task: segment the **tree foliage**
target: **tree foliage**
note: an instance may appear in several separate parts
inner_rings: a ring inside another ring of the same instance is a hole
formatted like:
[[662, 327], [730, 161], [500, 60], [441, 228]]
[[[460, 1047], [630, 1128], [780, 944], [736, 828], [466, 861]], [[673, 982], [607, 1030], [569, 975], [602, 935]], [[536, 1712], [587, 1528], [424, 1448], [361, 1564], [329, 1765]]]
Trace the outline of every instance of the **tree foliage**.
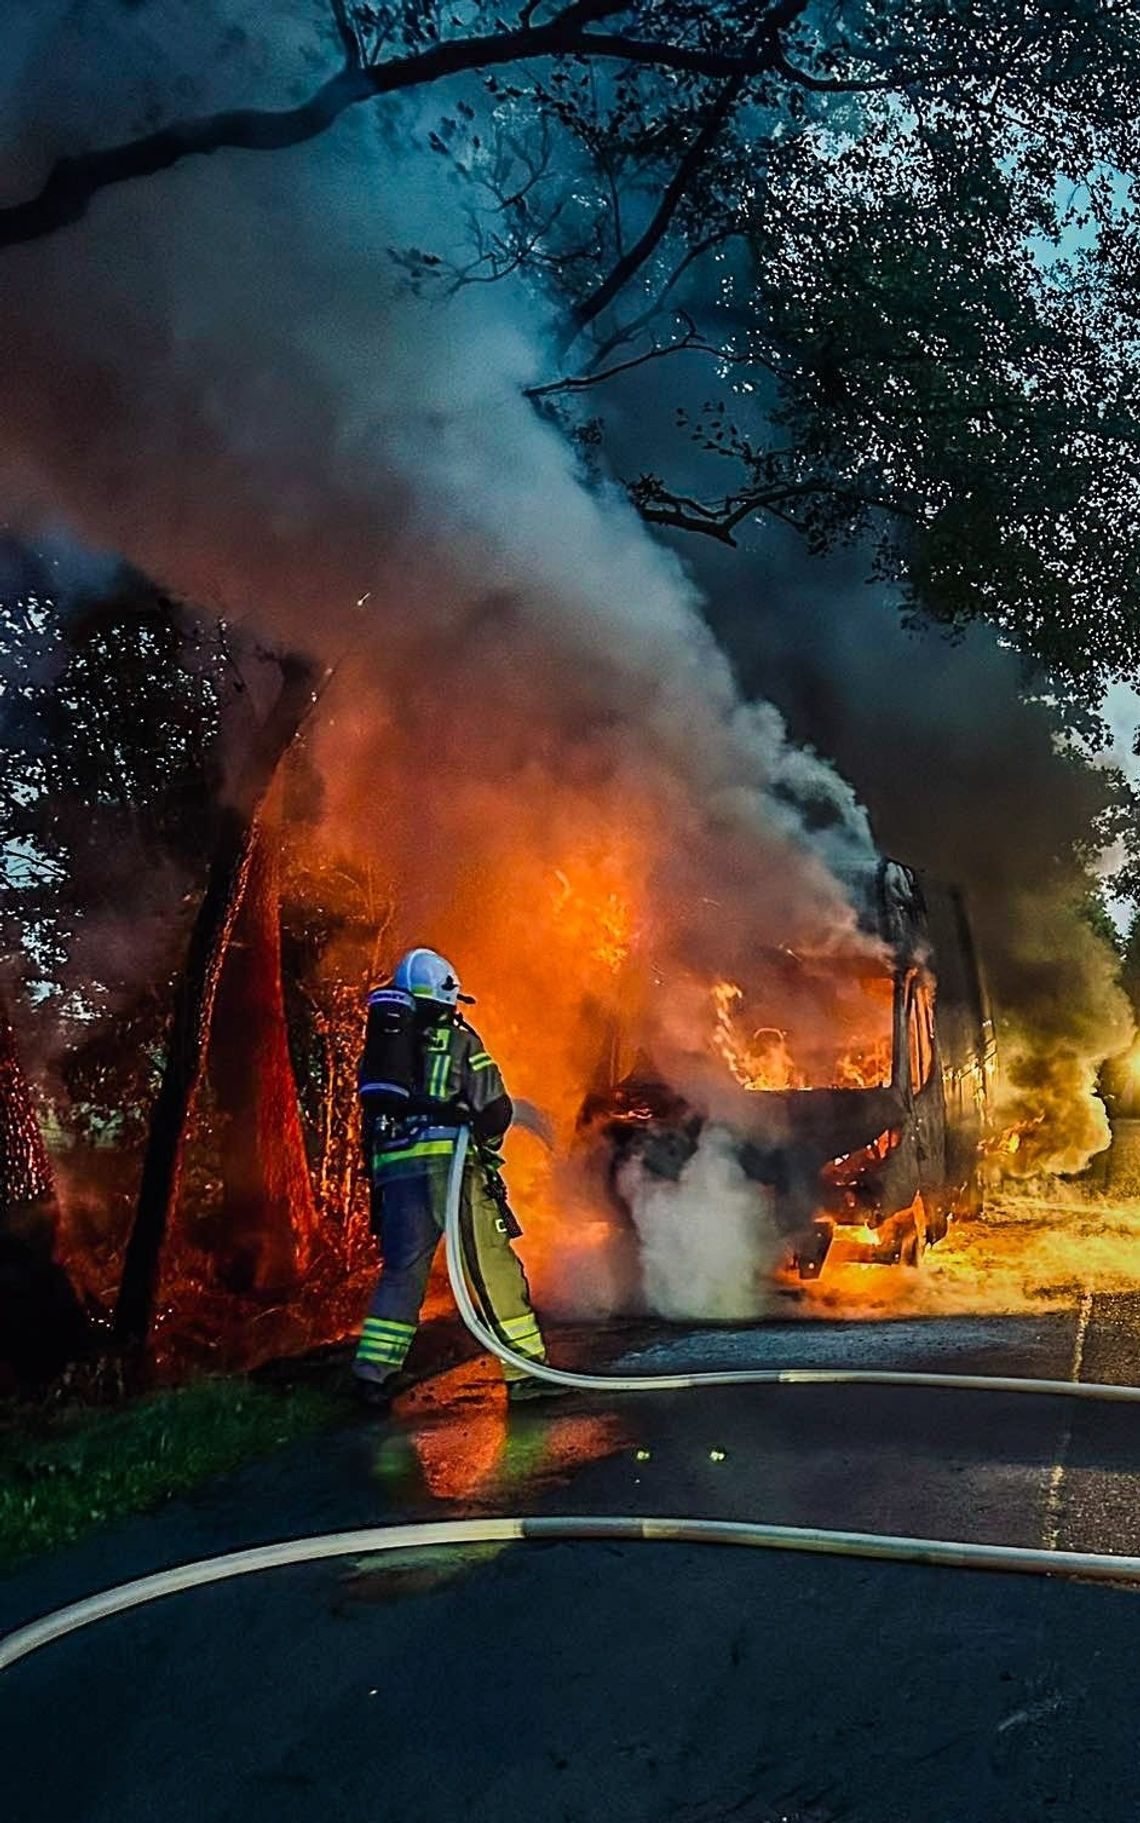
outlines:
[[[25, 976], [23, 1018], [53, 1091], [56, 1137], [68, 1141], [69, 1204], [63, 1254], [75, 1253], [86, 1281], [90, 1261], [106, 1256], [91, 1288], [101, 1297], [113, 1293], [119, 1254], [130, 1230], [116, 1312], [116, 1334], [137, 1349], [147, 1337], [160, 1288], [159, 1262], [176, 1203], [194, 1096], [212, 1034], [214, 1095], [191, 1136], [198, 1205], [176, 1248], [179, 1283], [201, 1277], [200, 1247], [213, 1219], [212, 1266], [262, 1294], [291, 1283], [312, 1263], [318, 1228], [282, 999], [276, 822], [255, 819], [263, 797], [317, 695], [318, 671], [308, 660], [276, 655], [164, 596], [129, 568], [96, 565], [91, 579], [67, 582], [53, 573], [55, 561], [10, 545], [0, 586], [0, 735], [9, 786], [0, 799], [0, 914], [9, 972]], [[9, 1138], [9, 1201], [28, 1176], [23, 1160], [40, 1141], [29, 1095], [11, 1070], [0, 1116]], [[341, 1207], [332, 1194], [321, 1197], [335, 1251]], [[139, 1217], [131, 1224], [126, 1200], [137, 1175]], [[328, 1134], [316, 1148], [323, 1186]], [[105, 1205], [91, 1224], [86, 1217], [91, 1197]]]
[[82, 932], [109, 919], [135, 929], [135, 942], [107, 943], [99, 991], [112, 995], [129, 972], [149, 915], [148, 890], [178, 896], [210, 836], [212, 805], [220, 780], [220, 711], [229, 663], [223, 632], [185, 611], [128, 568], [87, 587], [58, 589], [50, 560], [9, 544], [0, 571], [0, 758], [7, 786], [0, 802], [0, 842], [3, 846], [3, 935], [9, 955], [31, 934], [32, 953], [25, 962], [37, 992], [66, 990], [67, 963]]
[[[1140, 21], [1129, 7], [1080, 3], [1030, 10], [992, 0], [986, 6], [869, 4], [795, 8], [770, 66], [748, 78], [632, 64], [606, 79], [579, 56], [529, 86], [486, 77], [491, 118], [445, 119], [438, 149], [471, 186], [474, 261], [453, 275], [463, 281], [522, 270], [557, 296], [567, 322], [564, 372], [535, 392], [574, 426], [588, 397], [591, 435], [604, 446], [606, 397], [633, 367], [677, 357], [678, 429], [691, 450], [654, 452], [651, 466], [626, 480], [648, 521], [732, 543], [769, 517], [794, 526], [813, 551], [870, 542], [878, 575], [900, 585], [907, 610], [954, 630], [985, 617], [1041, 671], [1082, 728], [1106, 678], [1140, 669], [1136, 529], [1140, 492], [1132, 186], [1139, 150]], [[655, 9], [683, 43], [699, 8]], [[694, 398], [693, 357], [705, 375]]]

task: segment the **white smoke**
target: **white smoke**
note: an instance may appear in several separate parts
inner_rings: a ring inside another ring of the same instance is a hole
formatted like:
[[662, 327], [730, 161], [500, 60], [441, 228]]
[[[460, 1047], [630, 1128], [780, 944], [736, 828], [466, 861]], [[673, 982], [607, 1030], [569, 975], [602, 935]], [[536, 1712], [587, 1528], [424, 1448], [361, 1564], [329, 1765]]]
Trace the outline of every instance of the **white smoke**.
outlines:
[[639, 1238], [643, 1289], [649, 1308], [664, 1316], [684, 1320], [740, 1321], [759, 1317], [771, 1302], [770, 1276], [785, 1249], [773, 1218], [772, 1192], [744, 1175], [731, 1132], [712, 1123], [702, 1133], [699, 1145], [675, 1182], [649, 1173], [638, 1158], [629, 1159], [620, 1172], [620, 1188], [630, 1207]]

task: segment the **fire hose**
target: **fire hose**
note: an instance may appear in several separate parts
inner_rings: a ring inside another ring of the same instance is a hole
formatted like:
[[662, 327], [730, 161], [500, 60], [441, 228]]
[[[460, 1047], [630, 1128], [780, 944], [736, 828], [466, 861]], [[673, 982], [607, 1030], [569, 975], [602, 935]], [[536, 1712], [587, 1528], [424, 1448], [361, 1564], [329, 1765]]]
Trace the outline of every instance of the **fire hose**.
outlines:
[[[571, 1540], [611, 1540], [724, 1545], [1106, 1582], [1119, 1586], [1140, 1586], [1140, 1557], [701, 1518], [617, 1515], [561, 1515], [488, 1517], [372, 1527], [269, 1544], [180, 1565], [115, 1587], [60, 1609], [0, 1638], [0, 1670], [8, 1668], [38, 1649], [95, 1622], [177, 1593], [260, 1571], [331, 1559], [500, 1542]], [[474, 1339], [504, 1363], [552, 1383], [578, 1390], [637, 1392], [737, 1384], [878, 1385], [1061, 1396], [1140, 1404], [1140, 1387], [1016, 1377], [859, 1369], [784, 1368], [631, 1376], [574, 1373], [519, 1354], [482, 1319], [471, 1298], [464, 1267], [461, 1219], [463, 1177], [469, 1145], [468, 1129], [461, 1127], [451, 1164], [447, 1192], [445, 1238], [448, 1272], [460, 1315]]]
[[521, 1354], [480, 1315], [468, 1290], [461, 1226], [462, 1184], [469, 1143], [468, 1129], [462, 1127], [452, 1157], [446, 1197], [445, 1238], [448, 1275], [461, 1319], [473, 1337], [499, 1360], [531, 1376], [572, 1390], [637, 1392], [748, 1384], [809, 1385], [870, 1385], [1047, 1395], [1109, 1402], [1140, 1403], [1140, 1387], [1042, 1378], [865, 1369], [801, 1368], [706, 1370], [685, 1374], [616, 1376], [573, 1372]]

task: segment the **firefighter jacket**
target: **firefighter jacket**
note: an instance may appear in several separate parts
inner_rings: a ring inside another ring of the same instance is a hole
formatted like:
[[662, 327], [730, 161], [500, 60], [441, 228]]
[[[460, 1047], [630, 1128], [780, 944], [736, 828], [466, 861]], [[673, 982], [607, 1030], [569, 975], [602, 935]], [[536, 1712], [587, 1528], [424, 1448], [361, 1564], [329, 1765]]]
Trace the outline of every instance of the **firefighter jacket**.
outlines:
[[513, 1107], [497, 1065], [473, 1028], [461, 1019], [448, 1019], [428, 1025], [423, 1031], [420, 1049], [420, 1079], [413, 1097], [413, 1112], [399, 1121], [378, 1126], [372, 1157], [373, 1178], [381, 1182], [422, 1172], [446, 1175], [461, 1121], [468, 1121], [483, 1162], [496, 1169], [501, 1162], [497, 1149], [513, 1117]]

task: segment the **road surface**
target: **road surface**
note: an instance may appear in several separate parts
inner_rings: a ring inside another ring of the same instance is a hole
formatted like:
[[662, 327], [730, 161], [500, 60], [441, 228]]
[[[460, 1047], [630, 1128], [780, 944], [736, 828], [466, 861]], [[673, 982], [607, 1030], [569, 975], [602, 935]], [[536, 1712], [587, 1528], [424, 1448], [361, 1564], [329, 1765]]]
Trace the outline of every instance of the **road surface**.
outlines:
[[[1, 1761], [10, 1823], [319, 1823], [921, 1823], [1025, 1823], [1042, 1817], [1130, 1823], [1140, 1808], [1134, 1694], [1140, 1682], [1139, 1596], [1115, 1587], [684, 1545], [530, 1544], [380, 1564], [319, 1564], [180, 1595], [53, 1645], [0, 1677]], [[174, 1562], [275, 1538], [420, 1517], [523, 1511], [687, 1514], [1125, 1553], [1140, 1553], [1140, 1420], [1134, 1410], [1041, 1398], [853, 1388], [762, 1388], [629, 1397], [577, 1396], [509, 1413], [487, 1364], [472, 1361], [410, 1394], [389, 1422], [363, 1422], [314, 1440], [0, 1583], [0, 1626], [8, 1627], [94, 1589]], [[591, 1349], [632, 1368], [846, 1362], [1140, 1382], [1140, 1296], [1084, 1294], [1046, 1314], [608, 1335]]]

